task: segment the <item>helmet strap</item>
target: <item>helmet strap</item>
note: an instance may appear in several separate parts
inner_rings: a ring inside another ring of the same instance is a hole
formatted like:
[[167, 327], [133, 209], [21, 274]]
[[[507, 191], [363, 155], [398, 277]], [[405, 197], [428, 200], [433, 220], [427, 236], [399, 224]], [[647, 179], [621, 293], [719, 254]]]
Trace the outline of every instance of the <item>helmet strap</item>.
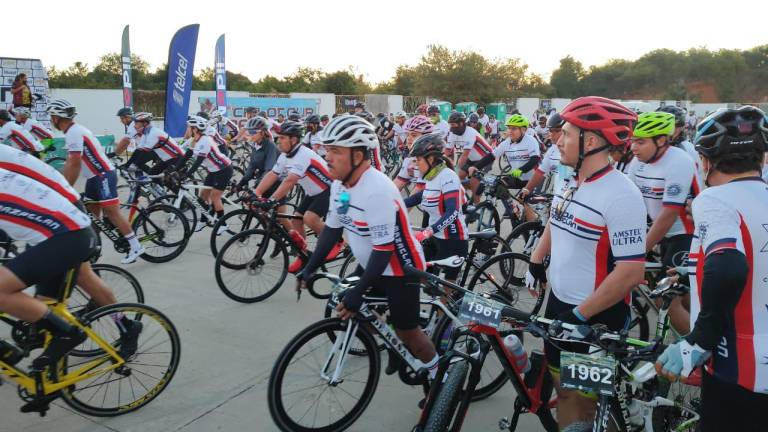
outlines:
[[669, 146], [669, 143], [665, 144], [666, 145], [660, 146], [658, 145], [656, 140], [657, 136], [652, 138], [655, 146], [655, 150], [653, 156], [646, 162], [644, 163], [654, 163], [665, 153], [659, 154], [659, 151]]
[[584, 137], [585, 131], [582, 129], [580, 129], [579, 136], [579, 157], [576, 165], [574, 168], [574, 172], [577, 176], [579, 170], [581, 167], [584, 160], [588, 157], [603, 151], [604, 150], [610, 148], [610, 144], [606, 144], [598, 148], [590, 150], [590, 151], [584, 153]]
[[349, 185], [349, 181], [354, 174], [363, 164], [365, 160], [365, 156], [360, 164], [355, 164], [354, 160], [354, 156], [355, 147], [350, 148], [350, 149], [350, 164], [352, 168], [342, 181], [342, 184], [350, 187], [353, 185]]

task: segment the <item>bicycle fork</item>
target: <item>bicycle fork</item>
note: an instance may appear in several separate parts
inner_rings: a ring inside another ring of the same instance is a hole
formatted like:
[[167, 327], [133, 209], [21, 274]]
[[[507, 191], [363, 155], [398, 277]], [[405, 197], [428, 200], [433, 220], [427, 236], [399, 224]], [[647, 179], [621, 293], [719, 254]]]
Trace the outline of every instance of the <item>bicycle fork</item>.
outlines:
[[[328, 381], [329, 385], [336, 386], [344, 381], [340, 379], [350, 347], [350, 343], [352, 338], [356, 333], [359, 327], [359, 323], [355, 320], [348, 323], [346, 332], [343, 338], [337, 337], [333, 346], [322, 369], [321, 376], [324, 380]], [[332, 375], [329, 377], [327, 373], [334, 360], [336, 356], [336, 363]]]

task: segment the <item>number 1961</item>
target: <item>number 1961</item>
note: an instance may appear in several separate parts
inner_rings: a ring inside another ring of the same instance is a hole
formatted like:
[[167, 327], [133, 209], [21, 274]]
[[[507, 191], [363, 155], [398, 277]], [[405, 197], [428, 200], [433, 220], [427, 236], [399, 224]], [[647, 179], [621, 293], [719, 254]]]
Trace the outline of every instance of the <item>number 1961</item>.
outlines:
[[481, 314], [487, 317], [491, 317], [493, 315], [495, 319], [498, 319], [500, 315], [500, 311], [489, 306], [486, 306], [482, 304], [472, 301], [468, 303], [469, 310], [472, 311], [476, 314], [480, 315]]

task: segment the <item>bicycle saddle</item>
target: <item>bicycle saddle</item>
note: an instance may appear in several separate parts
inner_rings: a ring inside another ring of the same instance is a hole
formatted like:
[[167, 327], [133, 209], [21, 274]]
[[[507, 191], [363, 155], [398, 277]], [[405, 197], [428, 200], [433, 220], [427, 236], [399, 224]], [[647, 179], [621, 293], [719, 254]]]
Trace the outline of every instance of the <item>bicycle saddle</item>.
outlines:
[[440, 260], [431, 261], [426, 264], [429, 266], [437, 266], [451, 268], [455, 268], [459, 267], [464, 263], [465, 259], [464, 257], [456, 256], [452, 256], [447, 258]]

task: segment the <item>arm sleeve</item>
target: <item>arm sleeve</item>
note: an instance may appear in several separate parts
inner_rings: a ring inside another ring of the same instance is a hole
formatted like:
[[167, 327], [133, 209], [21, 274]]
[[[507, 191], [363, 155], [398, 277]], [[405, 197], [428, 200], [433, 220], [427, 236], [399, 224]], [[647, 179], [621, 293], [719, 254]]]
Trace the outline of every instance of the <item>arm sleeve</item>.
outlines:
[[386, 269], [390, 261], [393, 250], [378, 250], [374, 249], [370, 255], [364, 270], [359, 280], [354, 289], [357, 293], [367, 290], [379, 278]]
[[489, 153], [481, 158], [474, 166], [478, 169], [480, 169], [484, 168], [489, 165], [492, 164], [495, 159], [495, 157], [494, 153]]
[[315, 249], [310, 256], [307, 264], [302, 272], [305, 275], [311, 275], [324, 262], [326, 257], [336, 243], [342, 238], [343, 228], [333, 228], [326, 225], [317, 241]]
[[669, 170], [665, 179], [663, 198], [662, 202], [665, 207], [684, 207], [692, 186], [694, 178], [695, 166], [692, 160], [686, 156], [680, 158], [680, 162], [675, 165], [674, 169]]
[[421, 190], [408, 197], [404, 200], [407, 209], [415, 206], [422, 202], [423, 190]]
[[[617, 194], [615, 199], [606, 208], [604, 215], [606, 225], [603, 229], [607, 230], [608, 238], [613, 256], [617, 262], [624, 261], [645, 261], [646, 225], [647, 214], [645, 205], [638, 189], [634, 188], [623, 194]], [[598, 230], [602, 227], [594, 227]]]
[[186, 172], [185, 177], [186, 175], [190, 175], [193, 173], [200, 167], [203, 162], [205, 158], [205, 156], [203, 155], [198, 155], [193, 163]]
[[261, 151], [252, 151], [248, 166], [239, 184], [245, 184], [251, 179], [252, 179], [259, 165], [260, 160], [263, 160], [265, 152]]
[[445, 192], [442, 197], [444, 210], [443, 214], [434, 224], [430, 225], [433, 232], [438, 232], [443, 230], [454, 222], [460, 215], [459, 204], [458, 206], [459, 198], [459, 190], [453, 190], [455, 191]]
[[533, 168], [537, 167], [540, 161], [540, 156], [536, 155], [532, 156], [531, 156], [527, 162], [519, 168], [522, 172], [526, 173], [533, 169]]

